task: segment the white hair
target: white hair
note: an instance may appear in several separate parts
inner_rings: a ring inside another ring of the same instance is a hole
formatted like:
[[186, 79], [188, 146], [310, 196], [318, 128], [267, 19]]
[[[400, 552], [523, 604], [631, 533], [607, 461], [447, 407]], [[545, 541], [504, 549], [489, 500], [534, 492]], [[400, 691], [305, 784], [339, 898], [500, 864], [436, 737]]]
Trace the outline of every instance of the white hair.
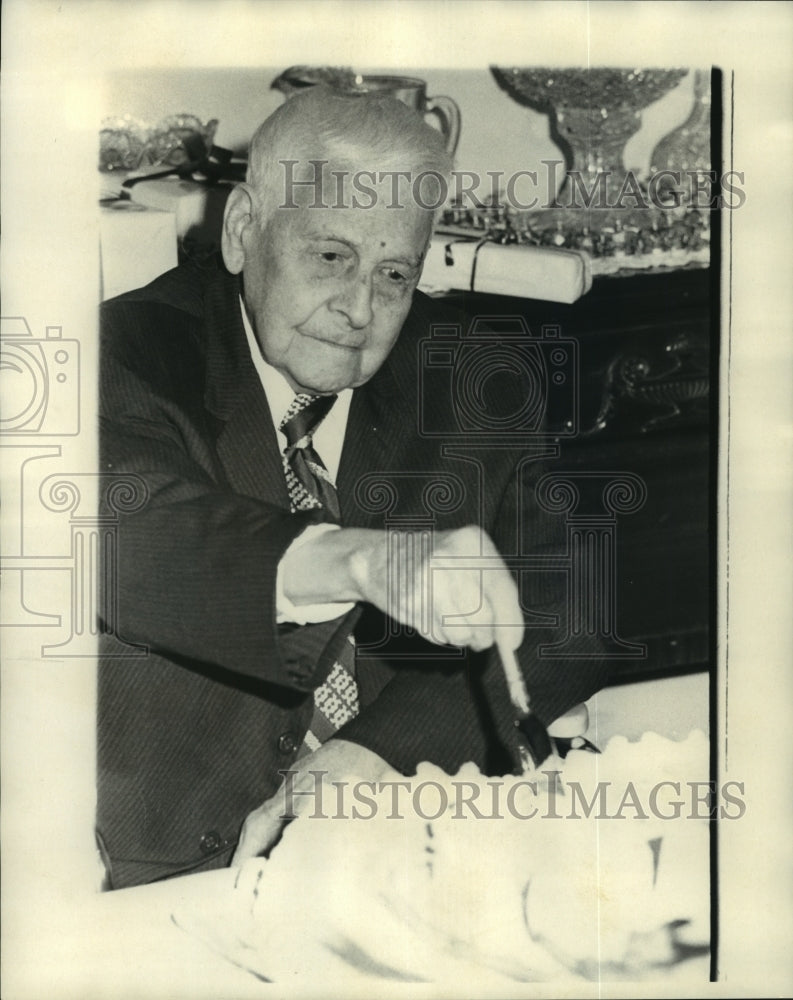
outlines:
[[[323, 86], [316, 86], [291, 97], [261, 124], [250, 143], [247, 181], [257, 199], [261, 222], [266, 221], [278, 205], [284, 204], [286, 177], [303, 182], [299, 192], [305, 194], [305, 180], [315, 178], [315, 161], [327, 161], [322, 170], [323, 184], [333, 191], [329, 170], [386, 174], [406, 172], [409, 180], [421, 177], [434, 181], [436, 192], [448, 191], [452, 162], [441, 134], [425, 123], [420, 114], [386, 93], [340, 93]], [[431, 197], [421, 204], [430, 210], [442, 207]]]

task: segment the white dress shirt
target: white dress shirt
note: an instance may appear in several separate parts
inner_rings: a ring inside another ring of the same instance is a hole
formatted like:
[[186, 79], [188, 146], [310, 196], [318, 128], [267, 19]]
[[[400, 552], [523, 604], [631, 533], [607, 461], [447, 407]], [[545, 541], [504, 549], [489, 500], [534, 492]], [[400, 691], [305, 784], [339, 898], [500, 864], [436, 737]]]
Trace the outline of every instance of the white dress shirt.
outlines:
[[[264, 360], [241, 298], [240, 300], [241, 315], [252, 359], [265, 395], [282, 454], [287, 445], [286, 435], [278, 428], [296, 394], [282, 374]], [[353, 390], [345, 389], [338, 393], [337, 400], [312, 436], [315, 449], [320, 456], [334, 484], [337, 477]], [[299, 624], [327, 621], [346, 613], [354, 606], [350, 601], [318, 605], [295, 605], [284, 595], [280, 565], [276, 582], [276, 619], [278, 623], [289, 622]], [[308, 526], [291, 544], [283, 557], [324, 532], [338, 530], [338, 525], [320, 524]]]

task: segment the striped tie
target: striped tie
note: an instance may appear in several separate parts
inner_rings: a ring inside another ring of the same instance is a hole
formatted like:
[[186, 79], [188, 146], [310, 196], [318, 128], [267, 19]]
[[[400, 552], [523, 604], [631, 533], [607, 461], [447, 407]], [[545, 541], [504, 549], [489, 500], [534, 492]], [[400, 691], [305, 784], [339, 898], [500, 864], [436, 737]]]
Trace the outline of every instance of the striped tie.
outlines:
[[[288, 442], [283, 455], [283, 463], [292, 512], [314, 509], [324, 509], [328, 521], [340, 523], [340, 512], [337, 493], [329, 473], [313, 446], [313, 434], [336, 400], [337, 396], [318, 396], [302, 393], [296, 396], [279, 425]], [[323, 684], [314, 692], [314, 714], [301, 751], [301, 755], [314, 750], [359, 712], [358, 690], [354, 675], [355, 671], [354, 641], [351, 635], [348, 643]]]

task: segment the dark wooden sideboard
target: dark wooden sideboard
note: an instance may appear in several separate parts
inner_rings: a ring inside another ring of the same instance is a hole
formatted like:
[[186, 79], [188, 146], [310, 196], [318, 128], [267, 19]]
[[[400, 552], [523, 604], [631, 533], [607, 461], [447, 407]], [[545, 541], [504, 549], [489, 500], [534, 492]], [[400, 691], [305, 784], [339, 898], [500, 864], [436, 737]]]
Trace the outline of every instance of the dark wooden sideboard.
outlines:
[[[558, 336], [575, 339], [578, 346], [578, 411], [576, 432], [558, 437], [559, 455], [554, 467], [564, 472], [592, 474], [591, 481], [605, 481], [596, 474], [628, 473], [642, 482], [647, 494], [639, 509], [615, 517], [615, 618], [619, 639], [645, 646], [645, 655], [613, 660], [613, 683], [707, 669], [710, 660], [715, 588], [715, 528], [716, 412], [714, 367], [718, 356], [717, 301], [708, 268], [595, 279], [592, 291], [572, 305], [459, 292], [447, 298], [473, 316], [522, 316], [535, 336], [545, 327], [558, 327]], [[563, 415], [549, 413], [551, 426]]]

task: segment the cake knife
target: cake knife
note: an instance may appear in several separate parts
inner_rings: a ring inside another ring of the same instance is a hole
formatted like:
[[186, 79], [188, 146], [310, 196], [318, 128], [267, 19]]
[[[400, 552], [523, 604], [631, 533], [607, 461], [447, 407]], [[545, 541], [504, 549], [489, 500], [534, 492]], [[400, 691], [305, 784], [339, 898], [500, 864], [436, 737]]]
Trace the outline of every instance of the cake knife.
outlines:
[[531, 712], [530, 702], [524, 679], [514, 651], [503, 640], [497, 641], [497, 647], [507, 685], [509, 696], [516, 713], [514, 724], [520, 735], [519, 748], [521, 763], [524, 773], [540, 766], [553, 752], [549, 735], [545, 727], [536, 715]]

